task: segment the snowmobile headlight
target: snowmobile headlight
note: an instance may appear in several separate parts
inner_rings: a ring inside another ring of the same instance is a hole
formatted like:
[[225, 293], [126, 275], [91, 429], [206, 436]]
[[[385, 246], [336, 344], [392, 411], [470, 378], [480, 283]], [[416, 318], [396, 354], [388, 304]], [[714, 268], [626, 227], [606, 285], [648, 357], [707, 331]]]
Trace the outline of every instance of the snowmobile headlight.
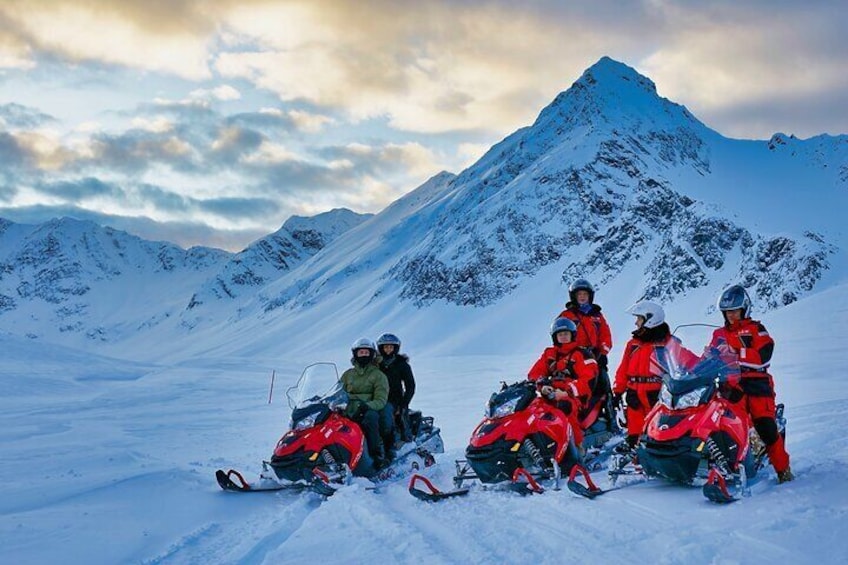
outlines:
[[706, 391], [707, 387], [700, 387], [677, 397], [676, 397], [673, 408], [676, 409], [682, 409], [691, 408], [699, 405]]
[[307, 429], [314, 426], [319, 415], [319, 412], [314, 412], [294, 423], [292, 430], [297, 431]]
[[493, 419], [500, 418], [513, 414], [520, 399], [519, 397], [515, 397], [495, 406], [487, 406], [486, 414], [488, 417]]
[[672, 399], [673, 397], [671, 393], [665, 383], [663, 383], [660, 392], [659, 400], [661, 404], [669, 408], [672, 408]]

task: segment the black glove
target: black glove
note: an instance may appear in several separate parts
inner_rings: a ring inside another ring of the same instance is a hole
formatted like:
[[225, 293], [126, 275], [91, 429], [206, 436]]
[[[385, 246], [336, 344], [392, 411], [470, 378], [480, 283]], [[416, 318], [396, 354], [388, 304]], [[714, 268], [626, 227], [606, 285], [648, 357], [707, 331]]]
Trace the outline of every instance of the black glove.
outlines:
[[369, 408], [365, 402], [360, 402], [358, 407], [354, 418], [357, 420], [362, 420], [366, 414], [368, 412]]
[[726, 399], [732, 403], [736, 403], [740, 401], [744, 398], [744, 393], [742, 389], [738, 387], [734, 386], [729, 383], [722, 383], [719, 387], [719, 391], [722, 397]]
[[352, 399], [349, 404], [346, 412], [351, 419], [358, 420], [362, 418], [367, 410], [367, 407], [363, 401], [356, 399]]
[[606, 355], [600, 354], [597, 359], [598, 367], [599, 365], [599, 370], [602, 372], [607, 370], [608, 366], [608, 358]]

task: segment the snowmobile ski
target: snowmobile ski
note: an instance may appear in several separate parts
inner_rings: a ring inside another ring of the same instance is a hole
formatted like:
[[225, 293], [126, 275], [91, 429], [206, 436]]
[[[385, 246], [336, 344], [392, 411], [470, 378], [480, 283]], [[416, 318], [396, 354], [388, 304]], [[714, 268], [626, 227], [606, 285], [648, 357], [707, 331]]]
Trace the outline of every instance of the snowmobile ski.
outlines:
[[[589, 473], [586, 468], [580, 465], [574, 465], [571, 470], [567, 484], [568, 489], [572, 492], [588, 499], [592, 499], [607, 492], [594, 484]], [[587, 484], [584, 485], [576, 481], [578, 472], [583, 475]]]
[[[431, 481], [425, 476], [419, 474], [415, 474], [411, 477], [408, 488], [411, 495], [420, 500], [428, 502], [435, 502], [455, 497], [467, 495], [470, 489], [466, 488], [462, 488], [451, 491], [444, 492], [435, 487]], [[429, 491], [418, 488], [414, 485], [419, 481], [425, 484]]]
[[[545, 492], [545, 490], [529, 472], [521, 466], [514, 471], [509, 488], [510, 490], [523, 496], [530, 494], [541, 494]], [[525, 478], [522, 482], [521, 478]]]
[[713, 502], [723, 504], [734, 502], [738, 499], [731, 494], [728, 489], [726, 480], [716, 468], [712, 468], [708, 476], [707, 481], [703, 486], [702, 492], [706, 498]]
[[232, 469], [225, 471], [220, 469], [216, 471], [216, 479], [219, 485], [224, 491], [245, 493], [248, 492], [269, 492], [285, 490], [302, 490], [306, 485], [287, 485], [274, 482], [263, 478], [259, 483], [251, 483], [245, 480], [241, 473]]

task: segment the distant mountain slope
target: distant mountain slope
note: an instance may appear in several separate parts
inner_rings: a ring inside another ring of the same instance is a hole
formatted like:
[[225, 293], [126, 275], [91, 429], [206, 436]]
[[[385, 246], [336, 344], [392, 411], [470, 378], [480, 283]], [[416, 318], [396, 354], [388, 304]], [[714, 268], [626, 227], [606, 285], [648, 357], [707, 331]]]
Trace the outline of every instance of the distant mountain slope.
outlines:
[[115, 339], [119, 333], [134, 332], [148, 316], [167, 316], [189, 285], [196, 284], [224, 265], [231, 254], [220, 250], [198, 247], [184, 250], [173, 244], [147, 241], [117, 230], [101, 227], [91, 222], [64, 218], [37, 225], [26, 225], [0, 220], [0, 321], [6, 329], [33, 336], [48, 336], [56, 338], [65, 333], [82, 333], [93, 339], [107, 339], [107, 326], [112, 327], [110, 339]]
[[258, 240], [236, 255], [212, 278], [204, 283], [188, 302], [188, 311], [206, 304], [213, 304], [221, 300], [231, 299], [252, 292], [283, 274], [290, 271], [328, 245], [340, 235], [370, 218], [373, 214], [358, 214], [346, 209], [336, 209], [311, 217], [293, 216], [284, 223], [280, 230]]

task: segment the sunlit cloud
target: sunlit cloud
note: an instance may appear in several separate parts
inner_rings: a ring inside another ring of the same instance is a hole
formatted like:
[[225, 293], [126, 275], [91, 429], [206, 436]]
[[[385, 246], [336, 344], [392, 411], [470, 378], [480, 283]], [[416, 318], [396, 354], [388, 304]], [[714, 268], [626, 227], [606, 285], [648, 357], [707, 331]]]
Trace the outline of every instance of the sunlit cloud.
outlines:
[[[553, 0], [525, 3], [474, 0], [453, 2], [220, 0], [129, 1], [93, 0], [9, 0], [0, 6], [0, 90], [0, 216], [13, 204], [19, 215], [77, 210], [92, 217], [114, 217], [127, 226], [173, 233], [178, 225], [194, 238], [269, 233], [291, 213], [312, 214], [343, 205], [361, 212], [376, 212], [441, 170], [459, 172], [482, 156], [496, 141], [533, 121], [541, 109], [604, 54], [625, 62], [653, 79], [661, 95], [686, 105], [702, 121], [725, 135], [766, 138], [779, 129], [802, 136], [847, 132], [848, 43], [842, 39], [848, 20], [841, 2], [802, 3], [758, 0], [742, 3], [683, 3], [670, 1], [566, 3]], [[42, 90], [53, 106], [39, 104]]]
[[297, 128], [302, 131], [312, 133], [316, 133], [322, 130], [325, 125], [335, 123], [335, 120], [327, 116], [322, 115], [299, 110], [292, 110], [287, 113], [288, 117]]
[[161, 133], [173, 131], [175, 125], [173, 121], [163, 116], [151, 118], [141, 117], [134, 118], [131, 122], [132, 127], [138, 129], [156, 133]]
[[229, 85], [222, 85], [211, 89], [197, 89], [188, 94], [190, 99], [197, 99], [204, 100], [213, 99], [221, 101], [231, 101], [241, 99], [241, 93], [233, 87]]
[[302, 160], [303, 158], [295, 153], [287, 149], [282, 145], [271, 142], [267, 140], [263, 140], [261, 144], [257, 147], [255, 151], [242, 157], [242, 161], [247, 164], [258, 165], [270, 165], [287, 161], [293, 161]]
[[211, 77], [207, 63], [209, 30], [167, 26], [159, 30], [152, 26], [144, 26], [144, 12], [129, 10], [122, 12], [119, 5], [133, 3], [89, 2], [53, 2], [46, 0], [27, 2], [10, 1], [0, 9], [0, 16], [15, 26], [19, 40], [26, 43], [17, 47], [21, 51], [32, 50], [78, 62], [90, 61], [109, 64], [125, 65], [152, 71], [165, 72], [197, 80]]

